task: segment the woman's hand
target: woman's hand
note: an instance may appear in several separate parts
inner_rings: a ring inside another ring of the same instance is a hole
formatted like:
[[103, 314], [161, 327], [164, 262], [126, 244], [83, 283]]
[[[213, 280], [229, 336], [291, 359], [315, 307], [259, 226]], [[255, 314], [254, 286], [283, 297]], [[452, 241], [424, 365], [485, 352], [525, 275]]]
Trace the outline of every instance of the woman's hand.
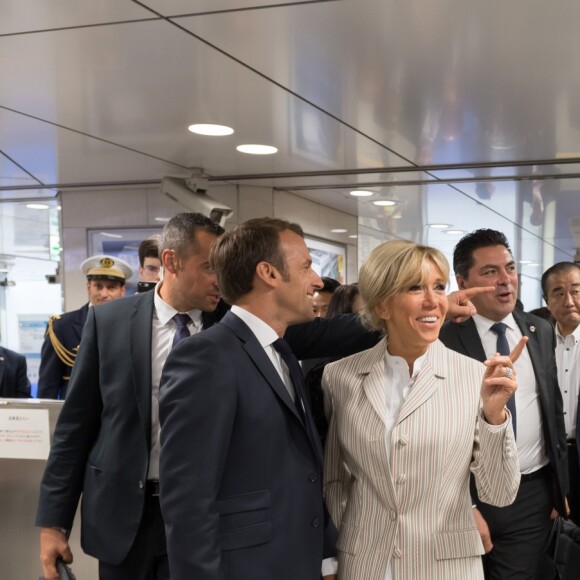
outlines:
[[527, 341], [527, 337], [523, 337], [513, 351], [509, 355], [505, 356], [497, 354], [483, 363], [487, 366], [483, 379], [481, 389], [481, 396], [483, 407], [483, 411], [485, 419], [488, 423], [498, 425], [504, 423], [507, 418], [505, 408], [507, 401], [514, 395], [517, 388], [517, 379], [515, 369], [513, 365], [520, 355]]

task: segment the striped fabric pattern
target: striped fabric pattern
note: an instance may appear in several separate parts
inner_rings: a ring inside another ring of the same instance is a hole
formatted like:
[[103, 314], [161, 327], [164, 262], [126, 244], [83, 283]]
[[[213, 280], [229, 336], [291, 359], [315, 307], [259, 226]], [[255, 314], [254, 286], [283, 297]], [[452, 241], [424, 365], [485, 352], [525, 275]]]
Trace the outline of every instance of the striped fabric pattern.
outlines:
[[325, 409], [330, 422], [325, 457], [325, 492], [328, 509], [339, 530], [339, 579], [344, 580], [384, 580], [388, 561], [392, 561], [394, 580], [483, 580], [481, 558], [483, 547], [473, 519], [469, 489], [470, 469], [475, 475], [481, 501], [500, 506], [509, 505], [516, 497], [520, 476], [512, 425], [495, 433], [481, 423], [480, 388], [485, 367], [480, 363], [450, 350], [438, 341], [430, 346], [427, 358], [403, 406], [392, 432], [392, 457], [390, 465], [386, 450], [384, 364], [386, 338], [375, 347], [327, 366], [324, 375]]

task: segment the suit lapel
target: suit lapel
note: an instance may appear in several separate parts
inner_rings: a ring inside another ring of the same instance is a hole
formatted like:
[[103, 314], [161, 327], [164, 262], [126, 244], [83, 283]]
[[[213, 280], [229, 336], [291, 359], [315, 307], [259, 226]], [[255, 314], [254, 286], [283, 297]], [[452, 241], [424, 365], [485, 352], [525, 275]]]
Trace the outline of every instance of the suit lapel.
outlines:
[[386, 418], [385, 387], [385, 374], [384, 357], [386, 346], [385, 340], [383, 340], [369, 352], [370, 356], [367, 367], [363, 372], [366, 376], [363, 380], [363, 390], [369, 402], [383, 423], [384, 423]]
[[129, 334], [129, 351], [132, 368], [133, 384], [140, 413], [147, 440], [147, 447], [150, 448], [151, 434], [151, 395], [152, 387], [151, 364], [151, 351], [153, 304], [154, 292], [148, 292], [139, 295], [128, 310]]
[[281, 401], [302, 424], [302, 421], [286, 387], [265, 351], [253, 333], [245, 323], [238, 317], [231, 313], [227, 313], [221, 322], [230, 328], [242, 342], [242, 346], [254, 364], [256, 368], [268, 383]]
[[533, 369], [540, 392], [543, 392], [546, 387], [545, 367], [543, 363], [545, 358], [542, 353], [542, 350], [536, 330], [535, 326], [531, 324], [524, 313], [514, 310], [513, 313], [514, 318], [523, 336], [529, 337], [526, 346], [528, 350]]
[[481, 362], [485, 361], [487, 358], [473, 318], [469, 318], [467, 321], [457, 324], [458, 337], [464, 349], [466, 355]]
[[438, 341], [430, 346], [426, 359], [408, 396], [404, 402], [395, 425], [399, 424], [431, 398], [434, 396], [441, 384], [441, 380], [446, 374], [441, 371], [442, 365], [439, 364], [439, 359], [442, 353], [443, 346]]

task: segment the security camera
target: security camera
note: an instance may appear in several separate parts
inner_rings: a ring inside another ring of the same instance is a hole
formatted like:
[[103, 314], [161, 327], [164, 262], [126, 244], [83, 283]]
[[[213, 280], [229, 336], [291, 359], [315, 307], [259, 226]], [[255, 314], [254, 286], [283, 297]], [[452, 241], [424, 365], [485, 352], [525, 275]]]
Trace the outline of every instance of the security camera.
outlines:
[[162, 193], [189, 211], [194, 212], [198, 212], [208, 216], [213, 221], [220, 224], [223, 228], [227, 219], [232, 216], [233, 212], [231, 208], [207, 195], [208, 184], [208, 180], [200, 175], [194, 175], [189, 179], [173, 177], [164, 177], [161, 182], [161, 189]]

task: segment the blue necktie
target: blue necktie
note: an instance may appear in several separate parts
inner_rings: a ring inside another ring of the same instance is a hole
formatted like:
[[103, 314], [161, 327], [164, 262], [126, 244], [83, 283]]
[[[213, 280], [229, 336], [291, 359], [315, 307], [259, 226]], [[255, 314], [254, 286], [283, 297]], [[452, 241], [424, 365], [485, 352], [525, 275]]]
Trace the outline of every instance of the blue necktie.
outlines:
[[[491, 330], [497, 334], [497, 341], [496, 350], [501, 355], [510, 355], [510, 350], [506, 334], [507, 324], [497, 322], [491, 326]], [[507, 405], [506, 405], [512, 416], [512, 423], [514, 435], [517, 435], [516, 425], [517, 427], [516, 412], [516, 408], [515, 395], [508, 400]]]
[[172, 343], [172, 348], [181, 340], [190, 336], [191, 334], [187, 326], [191, 321], [191, 317], [187, 314], [178, 313], [172, 317], [178, 327], [174, 335]]
[[294, 402], [300, 417], [304, 422], [304, 413], [302, 399], [302, 394], [304, 391], [304, 384], [303, 375], [299, 363], [287, 342], [282, 337], [272, 343], [272, 345], [276, 351], [280, 354], [288, 369], [294, 390], [295, 394], [295, 398]]

